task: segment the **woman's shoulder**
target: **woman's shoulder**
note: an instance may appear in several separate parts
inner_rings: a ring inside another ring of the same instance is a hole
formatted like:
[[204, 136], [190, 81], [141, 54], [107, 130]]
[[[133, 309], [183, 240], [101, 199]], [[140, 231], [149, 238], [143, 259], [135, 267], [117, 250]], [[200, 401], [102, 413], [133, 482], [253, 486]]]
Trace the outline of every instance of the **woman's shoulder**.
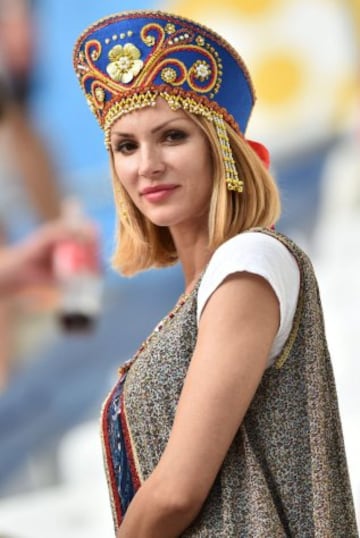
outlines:
[[232, 264], [237, 261], [245, 261], [254, 259], [259, 262], [267, 260], [275, 264], [278, 261], [294, 263], [295, 259], [293, 254], [289, 249], [288, 242], [284, 235], [257, 228], [255, 229], [242, 232], [227, 240], [216, 249], [211, 258], [204, 275], [208, 274], [220, 264], [223, 266], [227, 263]]
[[284, 237], [274, 233], [268, 233], [260, 229], [256, 229], [240, 233], [225, 242], [216, 249], [208, 264], [199, 287], [198, 296], [198, 320], [208, 299], [215, 290], [229, 275], [239, 272], [248, 272], [261, 276], [269, 282], [279, 299], [281, 305], [290, 302], [292, 311], [298, 295], [300, 280], [300, 271], [296, 259], [284, 242]]

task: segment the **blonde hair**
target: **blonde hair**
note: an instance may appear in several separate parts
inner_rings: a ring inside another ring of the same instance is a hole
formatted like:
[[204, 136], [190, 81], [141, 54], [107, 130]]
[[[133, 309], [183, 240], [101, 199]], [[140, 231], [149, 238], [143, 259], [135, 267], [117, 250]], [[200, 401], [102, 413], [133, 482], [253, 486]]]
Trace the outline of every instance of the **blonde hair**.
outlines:
[[[256, 227], [269, 227], [275, 224], [280, 215], [280, 198], [277, 186], [273, 178], [257, 155], [247, 142], [226, 123], [228, 135], [239, 176], [244, 182], [244, 189], [241, 194], [227, 189], [225, 181], [225, 171], [221, 148], [213, 123], [206, 118], [188, 113], [191, 118], [205, 133], [211, 148], [213, 171], [213, 189], [208, 220], [209, 239], [208, 250], [212, 252], [225, 241], [243, 231]], [[117, 216], [115, 247], [111, 265], [125, 276], [130, 276], [140, 271], [154, 267], [167, 267], [177, 262], [178, 258], [174, 243], [168, 228], [156, 226], [143, 216], [133, 203], [118, 178], [114, 168], [112, 154], [110, 149], [113, 187]]]

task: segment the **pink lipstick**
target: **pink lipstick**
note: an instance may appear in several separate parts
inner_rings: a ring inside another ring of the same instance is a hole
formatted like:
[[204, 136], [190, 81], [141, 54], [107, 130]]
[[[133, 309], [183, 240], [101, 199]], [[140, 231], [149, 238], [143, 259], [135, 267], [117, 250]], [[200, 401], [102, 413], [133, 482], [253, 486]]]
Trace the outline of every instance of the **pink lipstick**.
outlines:
[[178, 187], [175, 185], [166, 184], [162, 185], [151, 186], [145, 188], [141, 191], [141, 195], [147, 200], [151, 202], [159, 202], [164, 200], [170, 196], [174, 191]]

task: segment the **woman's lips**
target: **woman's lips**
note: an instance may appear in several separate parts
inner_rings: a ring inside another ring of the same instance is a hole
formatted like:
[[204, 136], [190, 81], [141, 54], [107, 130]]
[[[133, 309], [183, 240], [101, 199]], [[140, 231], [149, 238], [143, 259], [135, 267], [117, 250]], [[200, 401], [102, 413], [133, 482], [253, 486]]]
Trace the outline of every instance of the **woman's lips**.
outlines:
[[141, 192], [141, 196], [147, 200], [153, 202], [163, 201], [165, 199], [170, 196], [177, 187], [176, 185], [157, 185], [159, 186], [145, 187]]

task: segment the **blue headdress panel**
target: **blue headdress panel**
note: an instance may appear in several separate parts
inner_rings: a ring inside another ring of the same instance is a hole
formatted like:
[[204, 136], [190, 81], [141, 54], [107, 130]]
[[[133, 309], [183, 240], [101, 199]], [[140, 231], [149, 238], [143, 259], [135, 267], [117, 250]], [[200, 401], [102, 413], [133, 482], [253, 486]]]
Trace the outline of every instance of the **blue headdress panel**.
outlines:
[[161, 12], [140, 11], [115, 14], [99, 21], [84, 32], [77, 42], [74, 52], [74, 64], [77, 75], [91, 107], [103, 128], [106, 124], [106, 118], [114, 104], [130, 95], [139, 95], [149, 90], [158, 91], [195, 99], [199, 103], [217, 111], [240, 132], [244, 134], [254, 102], [254, 93], [249, 74], [242, 60], [235, 50], [219, 35], [205, 27], [187, 19]]

